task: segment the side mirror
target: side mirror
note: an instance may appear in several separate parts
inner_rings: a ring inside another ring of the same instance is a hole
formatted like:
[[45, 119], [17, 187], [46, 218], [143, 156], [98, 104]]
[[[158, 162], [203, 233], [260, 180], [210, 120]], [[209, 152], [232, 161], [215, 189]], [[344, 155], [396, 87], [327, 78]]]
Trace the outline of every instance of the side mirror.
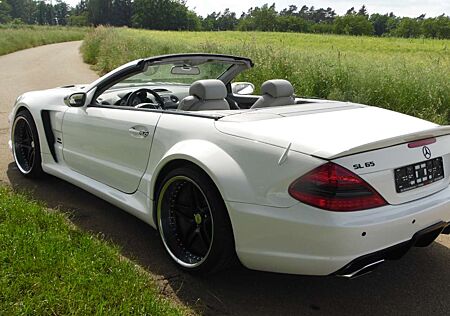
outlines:
[[65, 97], [65, 99], [64, 100], [67, 105], [73, 107], [81, 107], [85, 105], [86, 97], [86, 93], [80, 92], [79, 93], [75, 93], [69, 96]]
[[231, 84], [232, 93], [234, 94], [241, 95], [248, 95], [253, 94], [254, 90], [255, 92], [255, 87], [252, 83], [246, 82], [236, 82]]

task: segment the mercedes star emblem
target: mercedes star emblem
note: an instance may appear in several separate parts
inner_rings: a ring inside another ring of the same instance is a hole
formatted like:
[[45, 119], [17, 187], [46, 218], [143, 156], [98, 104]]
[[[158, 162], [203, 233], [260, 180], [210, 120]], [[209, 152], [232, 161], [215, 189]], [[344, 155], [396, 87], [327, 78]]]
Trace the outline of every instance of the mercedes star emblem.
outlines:
[[423, 155], [424, 155], [426, 159], [430, 159], [432, 155], [431, 152], [431, 150], [426, 146], [425, 145], [422, 149]]

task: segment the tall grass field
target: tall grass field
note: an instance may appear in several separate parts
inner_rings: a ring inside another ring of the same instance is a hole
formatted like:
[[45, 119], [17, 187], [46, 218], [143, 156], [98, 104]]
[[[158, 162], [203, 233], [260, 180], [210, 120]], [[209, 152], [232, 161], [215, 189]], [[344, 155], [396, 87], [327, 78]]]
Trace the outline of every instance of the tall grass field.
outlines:
[[293, 82], [297, 96], [314, 97], [348, 101], [383, 107], [433, 121], [440, 124], [448, 124], [450, 112], [450, 40], [409, 39], [341, 36], [288, 33], [236, 32], [171, 32], [99, 27], [92, 30], [86, 35], [82, 50], [85, 61], [94, 65], [100, 73], [104, 73], [130, 60], [157, 55], [187, 52], [197, 52], [231, 54], [250, 57], [255, 63], [255, 67], [239, 76], [238, 80], [253, 82], [258, 88], [266, 79], [283, 78]]
[[11, 53], [20, 50], [47, 44], [70, 41], [81, 40], [88, 30], [88, 28], [47, 26], [23, 25], [0, 25], [0, 55]]

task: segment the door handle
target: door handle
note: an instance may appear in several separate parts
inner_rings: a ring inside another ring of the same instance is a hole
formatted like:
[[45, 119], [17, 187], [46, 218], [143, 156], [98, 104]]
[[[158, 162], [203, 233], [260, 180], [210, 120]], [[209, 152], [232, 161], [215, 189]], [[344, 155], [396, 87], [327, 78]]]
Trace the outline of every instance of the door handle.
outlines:
[[140, 138], [144, 138], [148, 136], [149, 134], [149, 132], [145, 127], [141, 126], [136, 126], [129, 128], [129, 132], [133, 137]]

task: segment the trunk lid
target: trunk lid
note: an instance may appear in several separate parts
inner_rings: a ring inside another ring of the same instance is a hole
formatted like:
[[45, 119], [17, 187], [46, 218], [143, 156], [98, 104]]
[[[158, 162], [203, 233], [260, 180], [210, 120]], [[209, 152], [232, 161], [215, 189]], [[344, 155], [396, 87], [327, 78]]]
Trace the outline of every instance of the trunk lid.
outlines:
[[223, 133], [284, 147], [291, 143], [292, 150], [326, 159], [332, 159], [365, 151], [381, 148], [416, 139], [450, 134], [450, 127], [443, 127], [433, 123], [403, 114], [379, 108], [349, 103], [331, 102], [316, 103], [246, 111], [223, 117], [216, 122], [216, 128]]

